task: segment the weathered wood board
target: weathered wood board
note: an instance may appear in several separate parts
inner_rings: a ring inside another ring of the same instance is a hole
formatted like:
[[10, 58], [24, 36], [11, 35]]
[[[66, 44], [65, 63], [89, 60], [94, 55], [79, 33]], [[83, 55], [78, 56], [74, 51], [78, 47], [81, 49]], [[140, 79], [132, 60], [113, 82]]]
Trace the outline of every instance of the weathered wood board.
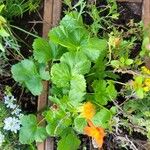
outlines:
[[[60, 19], [61, 11], [61, 0], [44, 0], [44, 4], [43, 17], [43, 37], [46, 38], [47, 38], [48, 33], [51, 28], [57, 25]], [[48, 98], [49, 82], [47, 81], [43, 81], [43, 90], [42, 94], [38, 97], [38, 106], [37, 110], [40, 111], [44, 109], [48, 102], [47, 103]], [[45, 142], [37, 144], [38, 150], [53, 150], [54, 148], [54, 142], [52, 138], [48, 138]], [[43, 117], [38, 115], [38, 120], [41, 120], [42, 118]]]

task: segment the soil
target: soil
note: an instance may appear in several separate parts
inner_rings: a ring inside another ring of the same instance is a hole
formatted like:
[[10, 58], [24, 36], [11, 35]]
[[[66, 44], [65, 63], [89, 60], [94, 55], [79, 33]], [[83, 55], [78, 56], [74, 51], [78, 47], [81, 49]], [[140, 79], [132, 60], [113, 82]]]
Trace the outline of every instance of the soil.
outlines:
[[119, 15], [120, 13], [119, 19], [117, 23], [120, 24], [125, 25], [132, 19], [134, 19], [134, 22], [139, 22], [141, 21], [142, 13], [142, 4], [140, 3], [122, 2], [118, 2], [117, 5], [118, 5], [118, 9]]

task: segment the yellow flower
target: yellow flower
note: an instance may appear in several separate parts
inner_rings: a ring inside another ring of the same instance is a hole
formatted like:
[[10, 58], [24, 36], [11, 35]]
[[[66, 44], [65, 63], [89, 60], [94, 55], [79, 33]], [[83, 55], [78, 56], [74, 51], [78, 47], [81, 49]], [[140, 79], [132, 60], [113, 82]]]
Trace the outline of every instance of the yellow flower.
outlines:
[[143, 66], [144, 67], [141, 67], [143, 73], [146, 74], [150, 75], [150, 71], [147, 67]]
[[146, 92], [150, 91], [150, 78], [146, 78], [144, 81], [143, 88], [145, 92]]
[[149, 88], [145, 86], [144, 88], [143, 86], [143, 90], [146, 92], [150, 91], [149, 90]]
[[83, 105], [81, 108], [81, 116], [85, 118], [86, 119], [87, 119], [91, 120], [95, 114], [95, 106], [90, 102], [88, 102], [84, 104]]
[[101, 148], [103, 144], [103, 140], [105, 135], [104, 129], [100, 127], [96, 127], [92, 122], [93, 121], [88, 120], [88, 127], [87, 125], [84, 129], [84, 134], [88, 135], [89, 136], [93, 138], [91, 139], [95, 141], [98, 148]]
[[148, 87], [150, 87], [150, 78], [146, 78], [144, 81], [144, 84]]

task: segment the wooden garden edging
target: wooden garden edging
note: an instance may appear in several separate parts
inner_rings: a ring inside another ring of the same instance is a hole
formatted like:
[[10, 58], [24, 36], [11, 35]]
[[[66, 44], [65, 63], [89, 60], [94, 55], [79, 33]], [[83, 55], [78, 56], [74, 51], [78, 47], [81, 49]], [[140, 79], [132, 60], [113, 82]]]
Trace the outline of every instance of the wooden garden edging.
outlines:
[[[44, 0], [43, 25], [43, 37], [46, 38], [48, 33], [51, 28], [57, 25], [60, 19], [61, 12], [62, 0]], [[128, 2], [141, 3], [142, 7], [142, 18], [144, 22], [145, 26], [147, 26], [150, 22], [150, 0], [116, 0], [119, 2]], [[46, 81], [44, 81], [43, 84], [44, 89], [42, 93], [38, 98], [38, 106], [37, 110], [39, 111], [44, 109], [48, 102], [47, 101], [48, 97], [49, 83]], [[41, 143], [37, 144], [38, 150], [54, 150], [54, 142], [52, 138], [48, 138], [45, 142]], [[40, 120], [43, 118], [40, 116], [38, 116], [38, 119]], [[94, 1], [96, 0], [92, 0]]]
[[[61, 0], [44, 0], [44, 4], [43, 17], [43, 34], [42, 34], [44, 38], [47, 38], [48, 33], [51, 28], [57, 25], [60, 19], [61, 11]], [[49, 83], [48, 81], [43, 81], [43, 89], [44, 89], [42, 93], [38, 98], [38, 106], [37, 110], [40, 111], [44, 109], [48, 102], [47, 101], [48, 97]], [[54, 148], [54, 142], [52, 138], [48, 138], [45, 142], [37, 144], [38, 150], [53, 150]], [[38, 120], [41, 120], [42, 118], [42, 116], [38, 116]]]

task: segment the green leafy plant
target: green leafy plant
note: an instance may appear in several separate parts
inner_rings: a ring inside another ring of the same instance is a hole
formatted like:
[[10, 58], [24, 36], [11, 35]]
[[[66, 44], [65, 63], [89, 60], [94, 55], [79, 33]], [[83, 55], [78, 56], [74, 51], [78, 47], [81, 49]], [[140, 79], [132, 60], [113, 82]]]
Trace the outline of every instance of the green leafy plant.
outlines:
[[[77, 120], [84, 119], [82, 116], [77, 119], [77, 118], [80, 113], [79, 107], [83, 105], [90, 99], [92, 104], [97, 107], [97, 113], [93, 117], [92, 123], [93, 122], [95, 126], [100, 126], [109, 129], [109, 123], [112, 117], [111, 111], [104, 106], [107, 105], [108, 101], [112, 101], [117, 95], [114, 84], [111, 80], [105, 80], [96, 76], [88, 83], [88, 77], [86, 80], [86, 76], [91, 75], [90, 71], [92, 70], [92, 62], [95, 66], [98, 62], [103, 60], [106, 53], [107, 46], [107, 42], [105, 39], [101, 39], [97, 37], [90, 37], [90, 33], [85, 27], [83, 23], [81, 15], [74, 11], [66, 14], [61, 21], [59, 26], [52, 29], [49, 33], [49, 37], [51, 40], [51, 42], [45, 40], [41, 38], [36, 39], [33, 44], [33, 54], [35, 61], [26, 59], [15, 65], [11, 69], [14, 79], [18, 82], [25, 86], [35, 95], [39, 95], [42, 91], [42, 87], [41, 80], [46, 79], [51, 80], [52, 84], [52, 88], [54, 90], [51, 94], [50, 100], [56, 105], [56, 110], [52, 105], [43, 115], [47, 122], [46, 130], [48, 135], [55, 136], [59, 136], [62, 138], [58, 143], [58, 149], [62, 149], [66, 146], [68, 150], [72, 148], [67, 144], [69, 139], [73, 137], [73, 145], [75, 150], [79, 146], [80, 142], [76, 134], [79, 130], [78, 127]], [[29, 144], [34, 141], [37, 141], [43, 138], [44, 139], [46, 134], [44, 128], [38, 127], [36, 120], [34, 115], [24, 116], [22, 122], [22, 127], [20, 133], [20, 139], [21, 143]], [[38, 67], [41, 63], [46, 64], [51, 61], [52, 61], [50, 71], [50, 79], [47, 72], [46, 72], [44, 68], [41, 72], [42, 76], [40, 74], [40, 68]], [[83, 134], [85, 125], [87, 126], [88, 122], [85, 118], [85, 122], [85, 123], [79, 131]], [[23, 136], [27, 131], [30, 132], [30, 138], [29, 135]], [[60, 94], [59, 96], [55, 94], [56, 89]], [[28, 120], [33, 120], [31, 124], [28, 123]], [[99, 97], [103, 92], [103, 97]], [[43, 71], [47, 74], [43, 75]], [[91, 89], [87, 90], [91, 85]], [[74, 125], [74, 129], [70, 127]], [[39, 135], [43, 135], [40, 139]], [[109, 90], [112, 92], [109, 95]]]
[[[17, 59], [23, 58], [23, 56], [20, 51], [20, 47], [21, 47], [18, 41], [20, 40], [16, 35], [13, 30], [14, 28], [21, 31], [30, 34], [28, 35], [36, 36], [20, 28], [13, 25], [14, 22], [13, 21], [14, 17], [22, 17], [24, 13], [29, 12], [37, 11], [37, 7], [38, 8], [41, 1], [39, 0], [27, 0], [29, 1], [21, 0], [8, 0], [10, 1], [5, 0], [1, 0], [0, 3], [0, 59], [2, 60], [2, 64], [0, 67], [0, 75], [4, 76], [10, 76], [10, 72], [6, 69], [5, 68], [9, 62], [11, 55], [13, 55], [14, 59], [19, 60]], [[5, 72], [7, 73], [4, 73]]]
[[[40, 38], [35, 39], [33, 45], [33, 57], [24, 60], [12, 66], [11, 70], [13, 78], [22, 85], [26, 87], [34, 95], [40, 95], [43, 89], [42, 84], [42, 80], [49, 80], [51, 84], [49, 93], [50, 93], [49, 99], [53, 105], [48, 105], [42, 114], [44, 118], [39, 123], [34, 115], [24, 115], [21, 120], [22, 126], [19, 135], [21, 144], [30, 144], [35, 141], [40, 142], [48, 136], [58, 137], [57, 150], [77, 150], [81, 142], [80, 141], [79, 134], [84, 134], [91, 137], [96, 148], [102, 147], [103, 139], [107, 132], [114, 132], [113, 127], [115, 125], [117, 126], [113, 120], [114, 116], [120, 114], [120, 109], [123, 116], [125, 111], [117, 102], [119, 96], [125, 97], [126, 101], [132, 99], [137, 100], [142, 99], [147, 96], [150, 89], [149, 84], [150, 80], [149, 76], [150, 72], [147, 68], [142, 70], [140, 66], [143, 66], [143, 58], [139, 55], [134, 58], [130, 58], [130, 54], [136, 43], [137, 38], [134, 34], [127, 40], [122, 30], [120, 33], [119, 30], [112, 22], [112, 20], [117, 18], [116, 5], [115, 1], [109, 0], [106, 9], [109, 9], [109, 13], [106, 17], [102, 17], [103, 21], [96, 22], [100, 14], [96, 7], [92, 5], [89, 14], [93, 15], [93, 26], [84, 23], [82, 14], [84, 14], [85, 2], [81, 0], [74, 6], [71, 5], [71, 1], [65, 1], [69, 6], [69, 10], [68, 10], [58, 26], [49, 31], [48, 40]], [[109, 24], [110, 21], [113, 27], [110, 33], [104, 33], [102, 37], [97, 33], [101, 31], [104, 22]], [[120, 81], [121, 76], [125, 74], [128, 76], [133, 75], [126, 81]], [[46, 120], [46, 126], [45, 128], [41, 126], [41, 122]], [[141, 26], [136, 25], [134, 30], [135, 32], [137, 27], [141, 32]], [[121, 85], [121, 87], [117, 92], [116, 87], [117, 85]], [[121, 105], [125, 106], [127, 105], [124, 101]], [[146, 111], [146, 115], [149, 115], [149, 111]], [[126, 32], [128, 37], [131, 33]], [[137, 59], [136, 63], [133, 59]], [[112, 18], [108, 21], [107, 18]], [[71, 142], [70, 139], [74, 139]]]
[[[10, 28], [8, 26], [6, 18], [5, 18], [1, 15], [0, 16], [0, 42], [1, 40], [0, 46], [0, 50], [3, 52], [5, 52], [5, 50], [9, 45], [11, 48], [12, 45], [10, 44], [12, 43], [8, 41], [13, 40], [12, 44], [13, 43], [15, 43], [14, 46], [16, 43], [16, 42], [13, 36], [12, 35], [11, 31], [10, 33]], [[0, 15], [2, 13], [3, 9], [4, 9], [5, 5], [0, 5]]]
[[39, 6], [39, 5], [41, 1], [39, 0], [26, 0], [28, 1], [22, 0], [8, 0], [10, 1], [5, 0], [1, 0], [0, 3], [0, 5], [4, 5], [4, 8], [1, 13], [3, 13], [1, 14], [9, 20], [11, 20], [13, 17], [18, 16], [22, 16], [23, 14], [24, 13], [28, 11], [30, 12], [35, 11], [36, 11]]

